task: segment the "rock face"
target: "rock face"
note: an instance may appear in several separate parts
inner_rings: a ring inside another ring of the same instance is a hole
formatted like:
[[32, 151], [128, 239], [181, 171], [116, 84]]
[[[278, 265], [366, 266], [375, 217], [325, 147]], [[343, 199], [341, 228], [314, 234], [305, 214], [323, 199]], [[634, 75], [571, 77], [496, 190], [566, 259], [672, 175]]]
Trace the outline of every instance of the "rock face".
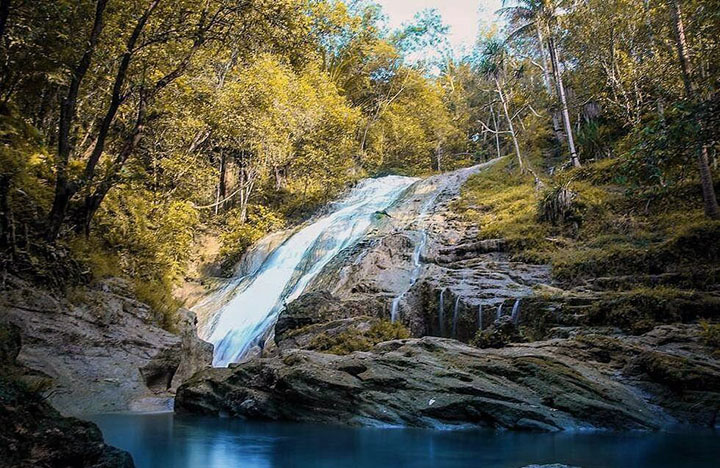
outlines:
[[428, 178], [417, 183], [387, 211], [388, 215], [362, 241], [338, 255], [308, 287], [305, 293], [330, 292], [343, 303], [366, 303], [373, 309], [368, 315], [381, 315], [389, 320], [395, 308], [396, 318], [408, 326], [414, 336], [452, 337], [468, 343], [478, 329], [490, 326], [500, 313], [509, 316], [518, 300], [517, 319], [522, 319], [522, 313], [532, 302], [535, 286], [550, 283], [550, 268], [545, 265], [533, 265], [512, 261], [503, 240], [478, 240], [478, 227], [460, 220], [450, 208], [458, 198], [462, 184], [472, 175], [492, 165], [493, 161], [486, 164]]
[[119, 279], [108, 280], [92, 288], [83, 288], [68, 296], [71, 300], [60, 299], [21, 280], [9, 277], [0, 300], [0, 311], [5, 319], [19, 326], [23, 339], [23, 345], [17, 359], [21, 364], [45, 376], [51, 382], [47, 392], [49, 402], [64, 414], [76, 415], [127, 410], [153, 410], [169, 408], [175, 388], [194, 372], [210, 365], [213, 346], [199, 340], [195, 334], [195, 317], [190, 311], [182, 311], [180, 334], [175, 335], [160, 328], [149, 308], [135, 299], [129, 284]]
[[54, 409], [38, 394], [28, 389], [28, 383], [23, 383], [25, 370], [16, 365], [15, 358], [20, 352], [21, 339], [19, 330], [16, 326], [0, 325], [0, 465], [18, 467], [59, 467], [130, 468], [134, 466], [132, 459], [128, 453], [104, 444], [100, 430], [92, 423], [62, 416]]
[[665, 326], [642, 338], [610, 338], [598, 335], [531, 343], [498, 349], [478, 349], [453, 340], [429, 337], [380, 343], [371, 351], [338, 356], [303, 350], [290, 350], [273, 357], [252, 360], [227, 369], [208, 369], [197, 374], [177, 391], [176, 411], [236, 416], [256, 419], [310, 421], [356, 425], [402, 425], [432, 427], [471, 425], [549, 431], [577, 428], [652, 429], [683, 422], [711, 426], [716, 424], [720, 405], [720, 364], [716, 360], [689, 358], [687, 353], [703, 346], [694, 338], [697, 328]]

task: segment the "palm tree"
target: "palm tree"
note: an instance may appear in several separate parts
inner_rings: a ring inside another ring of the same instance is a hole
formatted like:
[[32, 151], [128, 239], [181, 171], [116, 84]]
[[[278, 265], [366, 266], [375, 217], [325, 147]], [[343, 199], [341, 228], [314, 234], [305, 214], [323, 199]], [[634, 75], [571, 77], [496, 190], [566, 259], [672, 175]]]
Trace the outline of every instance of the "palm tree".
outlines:
[[508, 104], [503, 90], [503, 86], [507, 56], [507, 50], [503, 41], [493, 38], [486, 42], [479, 65], [479, 69], [481, 73], [494, 82], [499, 99], [503, 109], [514, 145], [518, 162], [522, 172], [524, 169], [524, 165], [511, 116], [508, 109]]
[[508, 1], [503, 0], [503, 7], [497, 12], [507, 18], [518, 27], [508, 36], [508, 41], [523, 36], [537, 37], [544, 64], [544, 76], [546, 87], [550, 89], [550, 80], [545, 52], [545, 43], [549, 54], [555, 82], [557, 95], [561, 105], [563, 121], [572, 162], [575, 167], [581, 166], [576, 150], [569, 113], [565, 89], [559, 64], [560, 60], [556, 44], [555, 33], [563, 0], [516, 0], [514, 5], [507, 7]]

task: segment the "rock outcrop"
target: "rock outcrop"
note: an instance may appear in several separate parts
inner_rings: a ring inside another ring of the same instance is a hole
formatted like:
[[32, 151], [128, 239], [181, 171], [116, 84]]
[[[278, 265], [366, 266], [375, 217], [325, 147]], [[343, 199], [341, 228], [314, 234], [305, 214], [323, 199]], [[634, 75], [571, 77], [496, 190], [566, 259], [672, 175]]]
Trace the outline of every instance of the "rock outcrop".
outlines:
[[8, 276], [0, 301], [0, 311], [5, 319], [19, 326], [23, 339], [23, 345], [18, 357], [21, 364], [45, 376], [50, 382], [47, 389], [48, 401], [63, 414], [76, 415], [127, 410], [147, 410], [170, 409], [174, 391], [181, 381], [211, 363], [213, 346], [198, 339], [195, 332], [195, 318], [193, 312], [181, 310], [179, 335], [162, 330], [149, 307], [135, 299], [130, 284], [118, 279], [107, 280], [92, 287], [82, 287], [68, 294], [69, 299], [61, 298], [19, 279]]
[[338, 255], [306, 289], [307, 294], [330, 292], [342, 303], [352, 304], [363, 303], [373, 306], [371, 315], [381, 315], [389, 319], [393, 314], [410, 329], [414, 336], [434, 336], [454, 338], [467, 343], [474, 337], [478, 329], [490, 326], [499, 314], [510, 315], [517, 301], [523, 302], [516, 309], [520, 321], [530, 305], [546, 312], [553, 309], [553, 304], [533, 302], [536, 286], [550, 283], [550, 268], [546, 265], [534, 265], [512, 260], [503, 239], [478, 240], [478, 227], [462, 220], [450, 209], [460, 194], [460, 188], [467, 178], [496, 163], [492, 161], [486, 164], [428, 178], [417, 183], [387, 211], [390, 216], [384, 217], [362, 241]]
[[73, 418], [63, 417], [37, 393], [28, 389], [34, 380], [26, 375], [26, 370], [18, 366], [15, 360], [20, 352], [21, 344], [20, 330], [12, 325], [0, 325], [0, 466], [36, 468], [53, 467], [122, 468], [130, 468], [134, 466], [131, 456], [125, 452], [105, 444], [101, 433], [95, 424]]
[[400, 425], [432, 427], [473, 425], [515, 429], [552, 431], [577, 428], [654, 429], [677, 423], [688, 423], [710, 426], [716, 425], [720, 404], [720, 362], [711, 358], [699, 359], [704, 350], [697, 337], [697, 327], [687, 326], [677, 327], [665, 326], [641, 337], [628, 338], [591, 335], [511, 346], [500, 349], [478, 349], [453, 340], [429, 337], [380, 343], [371, 351], [339, 356], [304, 350], [290, 350], [270, 358], [255, 359], [226, 369], [208, 369], [197, 374], [177, 391], [176, 411], [244, 417], [254, 419], [307, 421], [356, 425]]

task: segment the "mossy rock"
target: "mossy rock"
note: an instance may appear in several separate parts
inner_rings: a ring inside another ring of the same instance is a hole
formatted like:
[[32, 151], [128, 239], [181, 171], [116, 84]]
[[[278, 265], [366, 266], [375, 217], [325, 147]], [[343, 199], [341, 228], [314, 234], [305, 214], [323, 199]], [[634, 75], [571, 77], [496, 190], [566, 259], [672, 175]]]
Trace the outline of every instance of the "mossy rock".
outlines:
[[604, 293], [601, 299], [593, 303], [589, 310], [588, 321], [590, 325], [610, 325], [619, 327], [637, 334], [642, 334], [653, 328], [656, 323], [665, 323], [686, 322], [700, 318], [710, 318], [720, 315], [720, 297], [710, 294], [664, 287], [656, 288], [639, 288], [631, 291], [621, 292]]
[[410, 337], [410, 333], [405, 326], [398, 322], [392, 322], [384, 320], [377, 320], [366, 330], [362, 330], [357, 327], [352, 327], [336, 335], [330, 335], [326, 333], [320, 334], [313, 338], [307, 349], [325, 352], [330, 354], [345, 355], [358, 351], [369, 351], [377, 344], [383, 342], [401, 339], [405, 339]]
[[710, 389], [720, 389], [720, 373], [707, 366], [693, 361], [687, 358], [653, 351], [646, 351], [639, 356], [633, 364], [637, 369], [646, 374], [654, 381], [663, 385], [676, 392], [695, 391], [706, 391]]

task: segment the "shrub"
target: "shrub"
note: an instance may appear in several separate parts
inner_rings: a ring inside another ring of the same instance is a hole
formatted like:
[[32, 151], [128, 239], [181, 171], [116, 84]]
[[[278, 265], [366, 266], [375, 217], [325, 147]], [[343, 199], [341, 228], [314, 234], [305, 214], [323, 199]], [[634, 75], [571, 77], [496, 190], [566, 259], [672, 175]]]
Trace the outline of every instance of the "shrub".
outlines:
[[643, 333], [652, 329], [655, 323], [669, 323], [693, 320], [699, 317], [713, 317], [720, 308], [720, 301], [712, 296], [685, 290], [667, 287], [656, 287], [654, 288], [637, 288], [626, 292], [607, 293], [599, 300], [593, 304], [589, 314], [589, 319], [591, 324], [616, 326], [637, 334]]
[[475, 336], [469, 344], [481, 348], [501, 348], [512, 342], [517, 342], [522, 341], [518, 329], [509, 317], [502, 317], [499, 322], [497, 321], [491, 326], [484, 330], [478, 330]]
[[162, 280], [147, 280], [137, 279], [134, 283], [134, 291], [137, 299], [142, 302], [148, 305], [154, 313], [158, 324], [164, 329], [174, 333], [177, 332], [178, 318], [178, 311], [183, 303], [172, 295], [172, 284], [168, 279]]

